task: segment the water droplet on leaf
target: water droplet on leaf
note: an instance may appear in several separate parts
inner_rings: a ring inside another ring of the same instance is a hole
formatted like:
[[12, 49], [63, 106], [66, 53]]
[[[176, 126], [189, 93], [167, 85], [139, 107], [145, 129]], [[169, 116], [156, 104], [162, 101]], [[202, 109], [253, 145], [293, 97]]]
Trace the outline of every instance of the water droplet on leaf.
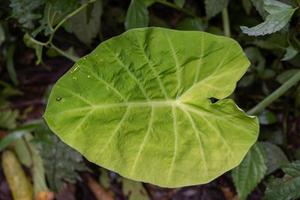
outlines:
[[63, 99], [61, 97], [57, 97], [56, 100], [57, 101], [61, 101]]

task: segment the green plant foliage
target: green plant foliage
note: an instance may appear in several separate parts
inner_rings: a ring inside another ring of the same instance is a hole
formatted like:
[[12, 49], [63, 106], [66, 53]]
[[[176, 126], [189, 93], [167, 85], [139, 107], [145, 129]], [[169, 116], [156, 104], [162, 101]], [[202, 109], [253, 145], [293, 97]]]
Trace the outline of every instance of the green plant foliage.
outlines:
[[15, 45], [10, 45], [7, 52], [6, 64], [6, 68], [8, 72], [10, 78], [14, 84], [14, 85], [18, 85], [18, 81], [17, 76], [15, 69], [14, 63], [14, 59]]
[[181, 8], [184, 6], [185, 2], [185, 0], [174, 0], [175, 5], [179, 6]]
[[200, 18], [191, 17], [187, 17], [180, 20], [180, 21], [177, 26], [177, 29], [182, 30], [198, 30], [203, 31], [207, 28], [207, 24]]
[[205, 6], [206, 14], [208, 18], [211, 18], [215, 16], [219, 13], [222, 12], [223, 9], [227, 7], [229, 0], [205, 0]]
[[285, 61], [289, 60], [293, 58], [298, 54], [298, 50], [294, 48], [294, 47], [290, 45], [291, 46], [289, 46], [286, 48], [286, 52], [283, 58], [281, 59], [284, 61]]
[[43, 46], [35, 43], [36, 42], [33, 42], [31, 37], [27, 34], [25, 34], [23, 38], [24, 43], [26, 46], [35, 50], [35, 54], [37, 58], [36, 59], [36, 64], [40, 64], [42, 61]]
[[268, 110], [265, 110], [261, 112], [258, 117], [259, 119], [260, 124], [264, 125], [273, 124], [277, 122], [277, 118], [275, 114]]
[[277, 81], [282, 84], [288, 80], [295, 74], [300, 71], [299, 69], [291, 69], [287, 70], [278, 75], [276, 78]]
[[122, 178], [122, 184], [124, 193], [127, 195], [129, 200], [149, 200], [149, 197], [147, 196], [147, 192], [143, 186], [141, 182], [138, 182], [130, 180], [124, 178], [123, 180]]
[[16, 140], [20, 138], [25, 134], [28, 132], [25, 131], [15, 131], [9, 134], [5, 137], [0, 140], [0, 151], [4, 150], [6, 147]]
[[2, 45], [2, 44], [5, 40], [5, 32], [2, 24], [0, 22], [0, 45]]
[[273, 144], [269, 142], [261, 142], [265, 152], [267, 163], [266, 161], [267, 169], [267, 174], [269, 174], [280, 168], [289, 162], [286, 156], [282, 150], [276, 145]]
[[44, 33], [44, 35], [50, 35], [54, 30], [55, 25], [56, 25], [60, 22], [70, 13], [80, 6], [80, 2], [77, 0], [48, 0], [46, 1], [45, 2], [43, 12], [41, 12], [43, 16], [43, 18], [39, 20], [39, 22], [40, 26], [35, 29], [32, 33], [33, 36], [35, 36], [39, 33]]
[[12, 110], [8, 108], [2, 108], [2, 110], [0, 112], [0, 128], [8, 129], [12, 129], [16, 128], [17, 123], [16, 120], [17, 116], [18, 118], [19, 112], [16, 110]]
[[265, 195], [265, 200], [292, 200], [296, 199], [300, 197], [300, 189], [299, 191], [300, 183], [300, 161], [298, 160], [294, 162], [283, 167], [283, 171], [287, 174], [282, 178], [273, 178], [269, 183], [266, 190]]
[[246, 199], [249, 194], [265, 176], [267, 170], [265, 154], [264, 150], [260, 143], [256, 143], [247, 154], [246, 156], [240, 165], [234, 169], [233, 168], [232, 174], [233, 180], [239, 196], [241, 200], [242, 200]]
[[[62, 140], [80, 152], [89, 160], [111, 170], [115, 171], [128, 178], [152, 183], [161, 186], [174, 187], [204, 183], [208, 182], [239, 164], [246, 153], [256, 140], [258, 133], [258, 123], [257, 118], [248, 116], [229, 99], [224, 99], [232, 93], [237, 82], [248, 68], [249, 62], [237, 42], [231, 39], [202, 32], [179, 31], [160, 28], [143, 28], [130, 30], [119, 36], [102, 43], [89, 55], [79, 60], [68, 73], [63, 76], [54, 86], [50, 95], [48, 105], [44, 116], [49, 126]], [[220, 100], [215, 103], [210, 103], [211, 96]]]
[[33, 29], [34, 27], [34, 22], [42, 17], [42, 16], [38, 11], [38, 10], [42, 4], [43, 6], [44, 1], [42, 0], [10, 0], [10, 6], [12, 9], [12, 17], [16, 18], [23, 28], [29, 29]]
[[276, 32], [280, 30], [286, 26], [294, 13], [296, 9], [289, 5], [280, 2], [275, 0], [264, 0], [264, 8], [269, 14], [266, 18], [264, 22], [256, 26], [250, 28], [243, 26], [241, 26], [242, 32], [251, 36], [257, 36], [269, 34]]
[[80, 180], [80, 176], [76, 173], [79, 171], [83, 171], [88, 169], [83, 162], [82, 156], [62, 142], [54, 135], [52, 134], [50, 130], [43, 125], [38, 129], [34, 132], [37, 134], [36, 138], [37, 149], [38, 149], [43, 160], [46, 176], [50, 188], [54, 191], [60, 191], [63, 185], [63, 182], [67, 182], [74, 183], [78, 180]]
[[261, 16], [265, 19], [265, 18], [268, 14], [264, 8], [264, 0], [251, 0], [252, 3], [255, 8]]
[[79, 40], [88, 45], [90, 45], [99, 32], [100, 28], [102, 11], [102, 0], [97, 0], [96, 2], [84, 9], [76, 15], [70, 19], [70, 23], [72, 32], [76, 35]]
[[149, 22], [149, 15], [146, 4], [145, 4], [144, 0], [131, 0], [131, 2], [127, 11], [125, 22], [125, 29], [128, 30], [133, 28], [146, 27], [148, 26]]

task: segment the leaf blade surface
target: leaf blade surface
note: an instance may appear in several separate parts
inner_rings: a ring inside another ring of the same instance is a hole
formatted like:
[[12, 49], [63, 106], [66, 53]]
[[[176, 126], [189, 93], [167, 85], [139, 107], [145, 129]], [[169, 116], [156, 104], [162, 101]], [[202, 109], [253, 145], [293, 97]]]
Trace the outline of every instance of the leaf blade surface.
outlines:
[[[70, 71], [65, 74], [55, 85], [50, 96], [45, 118], [51, 129], [65, 142], [80, 152], [91, 161], [131, 179], [147, 182], [166, 187], [175, 187], [205, 183], [238, 165], [248, 150], [257, 138], [258, 130], [257, 118], [248, 116], [229, 99], [224, 99], [232, 93], [235, 87], [236, 83], [248, 68], [249, 62], [237, 43], [231, 39], [196, 31], [178, 31], [160, 28], [142, 28], [128, 31], [121, 35], [102, 43], [88, 56], [79, 60]], [[210, 97], [221, 99], [216, 103], [211, 103]]]

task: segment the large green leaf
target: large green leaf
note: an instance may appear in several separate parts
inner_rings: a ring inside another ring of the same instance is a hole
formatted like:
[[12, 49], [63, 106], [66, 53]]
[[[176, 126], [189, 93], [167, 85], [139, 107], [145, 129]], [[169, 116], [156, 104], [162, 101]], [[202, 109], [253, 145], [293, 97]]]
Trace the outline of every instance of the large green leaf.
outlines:
[[[48, 105], [44, 116], [51, 129], [65, 142], [76, 149], [91, 161], [131, 179], [147, 182], [162, 186], [174, 187], [204, 183], [208, 182], [239, 164], [252, 144], [256, 141], [258, 133], [258, 123], [255, 117], [248, 116], [229, 99], [224, 99], [232, 93], [237, 82], [248, 68], [249, 63], [238, 43], [231, 39], [197, 31], [179, 31], [160, 28], [142, 28], [128, 31], [101, 44], [89, 55], [81, 59], [55, 84], [50, 95]], [[220, 100], [215, 103], [210, 102], [211, 96]]]

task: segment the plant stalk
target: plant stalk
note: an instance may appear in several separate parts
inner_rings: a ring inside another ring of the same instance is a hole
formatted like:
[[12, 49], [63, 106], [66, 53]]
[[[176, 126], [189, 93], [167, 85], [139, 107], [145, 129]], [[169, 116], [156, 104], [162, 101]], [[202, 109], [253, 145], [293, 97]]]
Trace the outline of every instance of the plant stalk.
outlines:
[[53, 44], [51, 42], [50, 47], [51, 48], [52, 48], [60, 54], [65, 57], [69, 59], [74, 62], [78, 61], [79, 58], [75, 56], [71, 55], [60, 49]]
[[57, 31], [59, 27], [63, 25], [66, 21], [78, 13], [86, 7], [91, 3], [95, 1], [96, 0], [91, 0], [83, 4], [78, 8], [72, 12], [70, 13], [65, 17], [57, 24], [53, 30], [53, 32], [51, 34], [47, 43], [51, 43], [56, 31]]
[[229, 18], [228, 11], [227, 7], [225, 7], [222, 12], [223, 27], [224, 31], [224, 35], [228, 37], [231, 37], [230, 24]]
[[265, 108], [280, 97], [281, 96], [288, 90], [293, 86], [298, 83], [299, 80], [300, 82], [300, 71], [287, 81], [271, 94], [266, 98], [254, 107], [247, 112], [248, 114], [252, 115], [256, 115], [258, 114]]

